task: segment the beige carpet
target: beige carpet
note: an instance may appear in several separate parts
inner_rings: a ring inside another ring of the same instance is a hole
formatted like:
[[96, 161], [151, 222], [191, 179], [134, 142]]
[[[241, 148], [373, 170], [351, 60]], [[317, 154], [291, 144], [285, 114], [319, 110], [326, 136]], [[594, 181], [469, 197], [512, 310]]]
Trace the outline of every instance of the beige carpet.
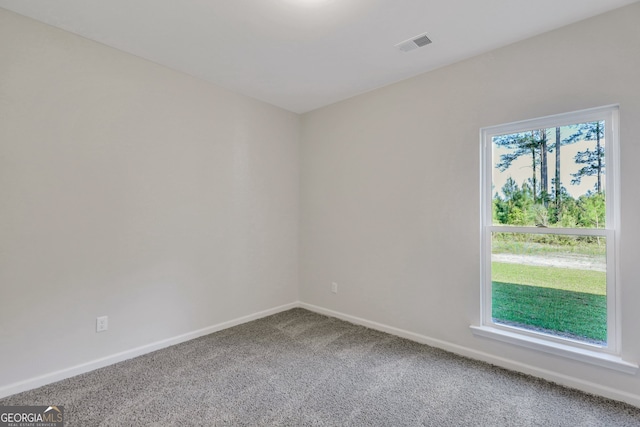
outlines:
[[133, 426], [137, 425], [258, 426], [268, 425], [309, 426], [640, 426], [640, 408], [588, 395], [543, 381], [470, 360], [403, 339], [300, 309], [294, 309], [34, 390], [0, 400], [0, 405], [63, 405], [68, 426]]

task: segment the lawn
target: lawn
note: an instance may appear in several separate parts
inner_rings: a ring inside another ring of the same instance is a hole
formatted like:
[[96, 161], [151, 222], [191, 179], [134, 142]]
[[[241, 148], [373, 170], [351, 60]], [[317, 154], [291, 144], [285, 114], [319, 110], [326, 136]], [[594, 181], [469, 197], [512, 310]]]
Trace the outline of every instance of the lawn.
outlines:
[[499, 282], [526, 285], [599, 295], [606, 295], [606, 273], [601, 271], [535, 266], [523, 264], [492, 262], [492, 280]]
[[597, 271], [523, 265], [493, 262], [492, 267], [492, 292], [493, 318], [497, 321], [517, 326], [528, 327], [553, 334], [600, 343], [606, 342], [606, 273]]

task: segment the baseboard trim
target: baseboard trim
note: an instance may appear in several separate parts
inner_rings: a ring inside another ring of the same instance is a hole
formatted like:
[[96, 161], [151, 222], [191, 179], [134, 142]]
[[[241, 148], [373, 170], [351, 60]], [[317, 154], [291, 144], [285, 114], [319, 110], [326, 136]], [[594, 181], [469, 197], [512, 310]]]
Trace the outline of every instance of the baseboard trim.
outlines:
[[626, 392], [556, 372], [540, 368], [491, 354], [372, 321], [310, 304], [302, 302], [293, 302], [197, 330], [166, 339], [74, 366], [0, 387], [0, 398], [36, 388], [136, 357], [174, 345], [245, 323], [295, 308], [303, 308], [314, 312], [343, 320], [451, 352], [463, 356], [482, 361], [511, 370], [524, 373], [585, 392], [628, 403], [640, 408], [640, 395]]
[[317, 306], [301, 302], [299, 307], [321, 314], [347, 321], [356, 324], [404, 338], [454, 353], [463, 356], [488, 363], [511, 370], [527, 374], [568, 387], [615, 400], [625, 402], [640, 408], [640, 395], [630, 393], [556, 372], [529, 365], [510, 359], [483, 352], [441, 340], [418, 334], [376, 322]]
[[118, 353], [81, 364], [0, 387], [0, 399], [14, 394], [33, 389], [68, 378], [88, 372], [123, 361], [174, 345], [245, 323], [285, 311], [300, 306], [299, 302], [293, 302], [221, 323], [152, 343]]

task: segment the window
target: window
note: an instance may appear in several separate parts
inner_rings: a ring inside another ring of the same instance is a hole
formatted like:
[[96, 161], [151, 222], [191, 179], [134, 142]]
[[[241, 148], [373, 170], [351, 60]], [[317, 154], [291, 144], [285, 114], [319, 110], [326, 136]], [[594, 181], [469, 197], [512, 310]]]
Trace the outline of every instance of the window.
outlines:
[[476, 334], [631, 372], [638, 367], [620, 360], [620, 315], [616, 277], [616, 248], [618, 216], [618, 108], [609, 106], [481, 129], [482, 159], [482, 231], [481, 326], [472, 328]]

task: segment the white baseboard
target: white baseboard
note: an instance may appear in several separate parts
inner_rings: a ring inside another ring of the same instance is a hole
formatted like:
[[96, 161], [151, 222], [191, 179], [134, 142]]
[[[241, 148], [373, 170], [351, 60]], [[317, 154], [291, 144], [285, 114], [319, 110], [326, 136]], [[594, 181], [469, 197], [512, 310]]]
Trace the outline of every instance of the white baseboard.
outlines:
[[0, 398], [36, 388], [139, 356], [212, 333], [298, 307], [380, 331], [445, 350], [469, 358], [482, 361], [515, 371], [524, 373], [589, 393], [625, 402], [640, 408], [640, 395], [626, 392], [584, 380], [472, 349], [445, 341], [429, 337], [310, 304], [301, 302], [295, 302], [273, 308], [163, 340], [54, 372], [0, 387]]
[[268, 316], [300, 306], [298, 302], [291, 303], [221, 323], [142, 346], [81, 364], [0, 387], [0, 398], [36, 388], [123, 361], [190, 340], [222, 330]]
[[556, 372], [540, 368], [509, 359], [497, 356], [455, 344], [364, 319], [310, 304], [300, 302], [299, 307], [315, 312], [340, 319], [417, 342], [445, 350], [458, 355], [485, 362], [511, 370], [523, 373], [547, 380], [564, 386], [576, 389], [592, 394], [628, 403], [640, 408], [640, 395], [630, 393]]

